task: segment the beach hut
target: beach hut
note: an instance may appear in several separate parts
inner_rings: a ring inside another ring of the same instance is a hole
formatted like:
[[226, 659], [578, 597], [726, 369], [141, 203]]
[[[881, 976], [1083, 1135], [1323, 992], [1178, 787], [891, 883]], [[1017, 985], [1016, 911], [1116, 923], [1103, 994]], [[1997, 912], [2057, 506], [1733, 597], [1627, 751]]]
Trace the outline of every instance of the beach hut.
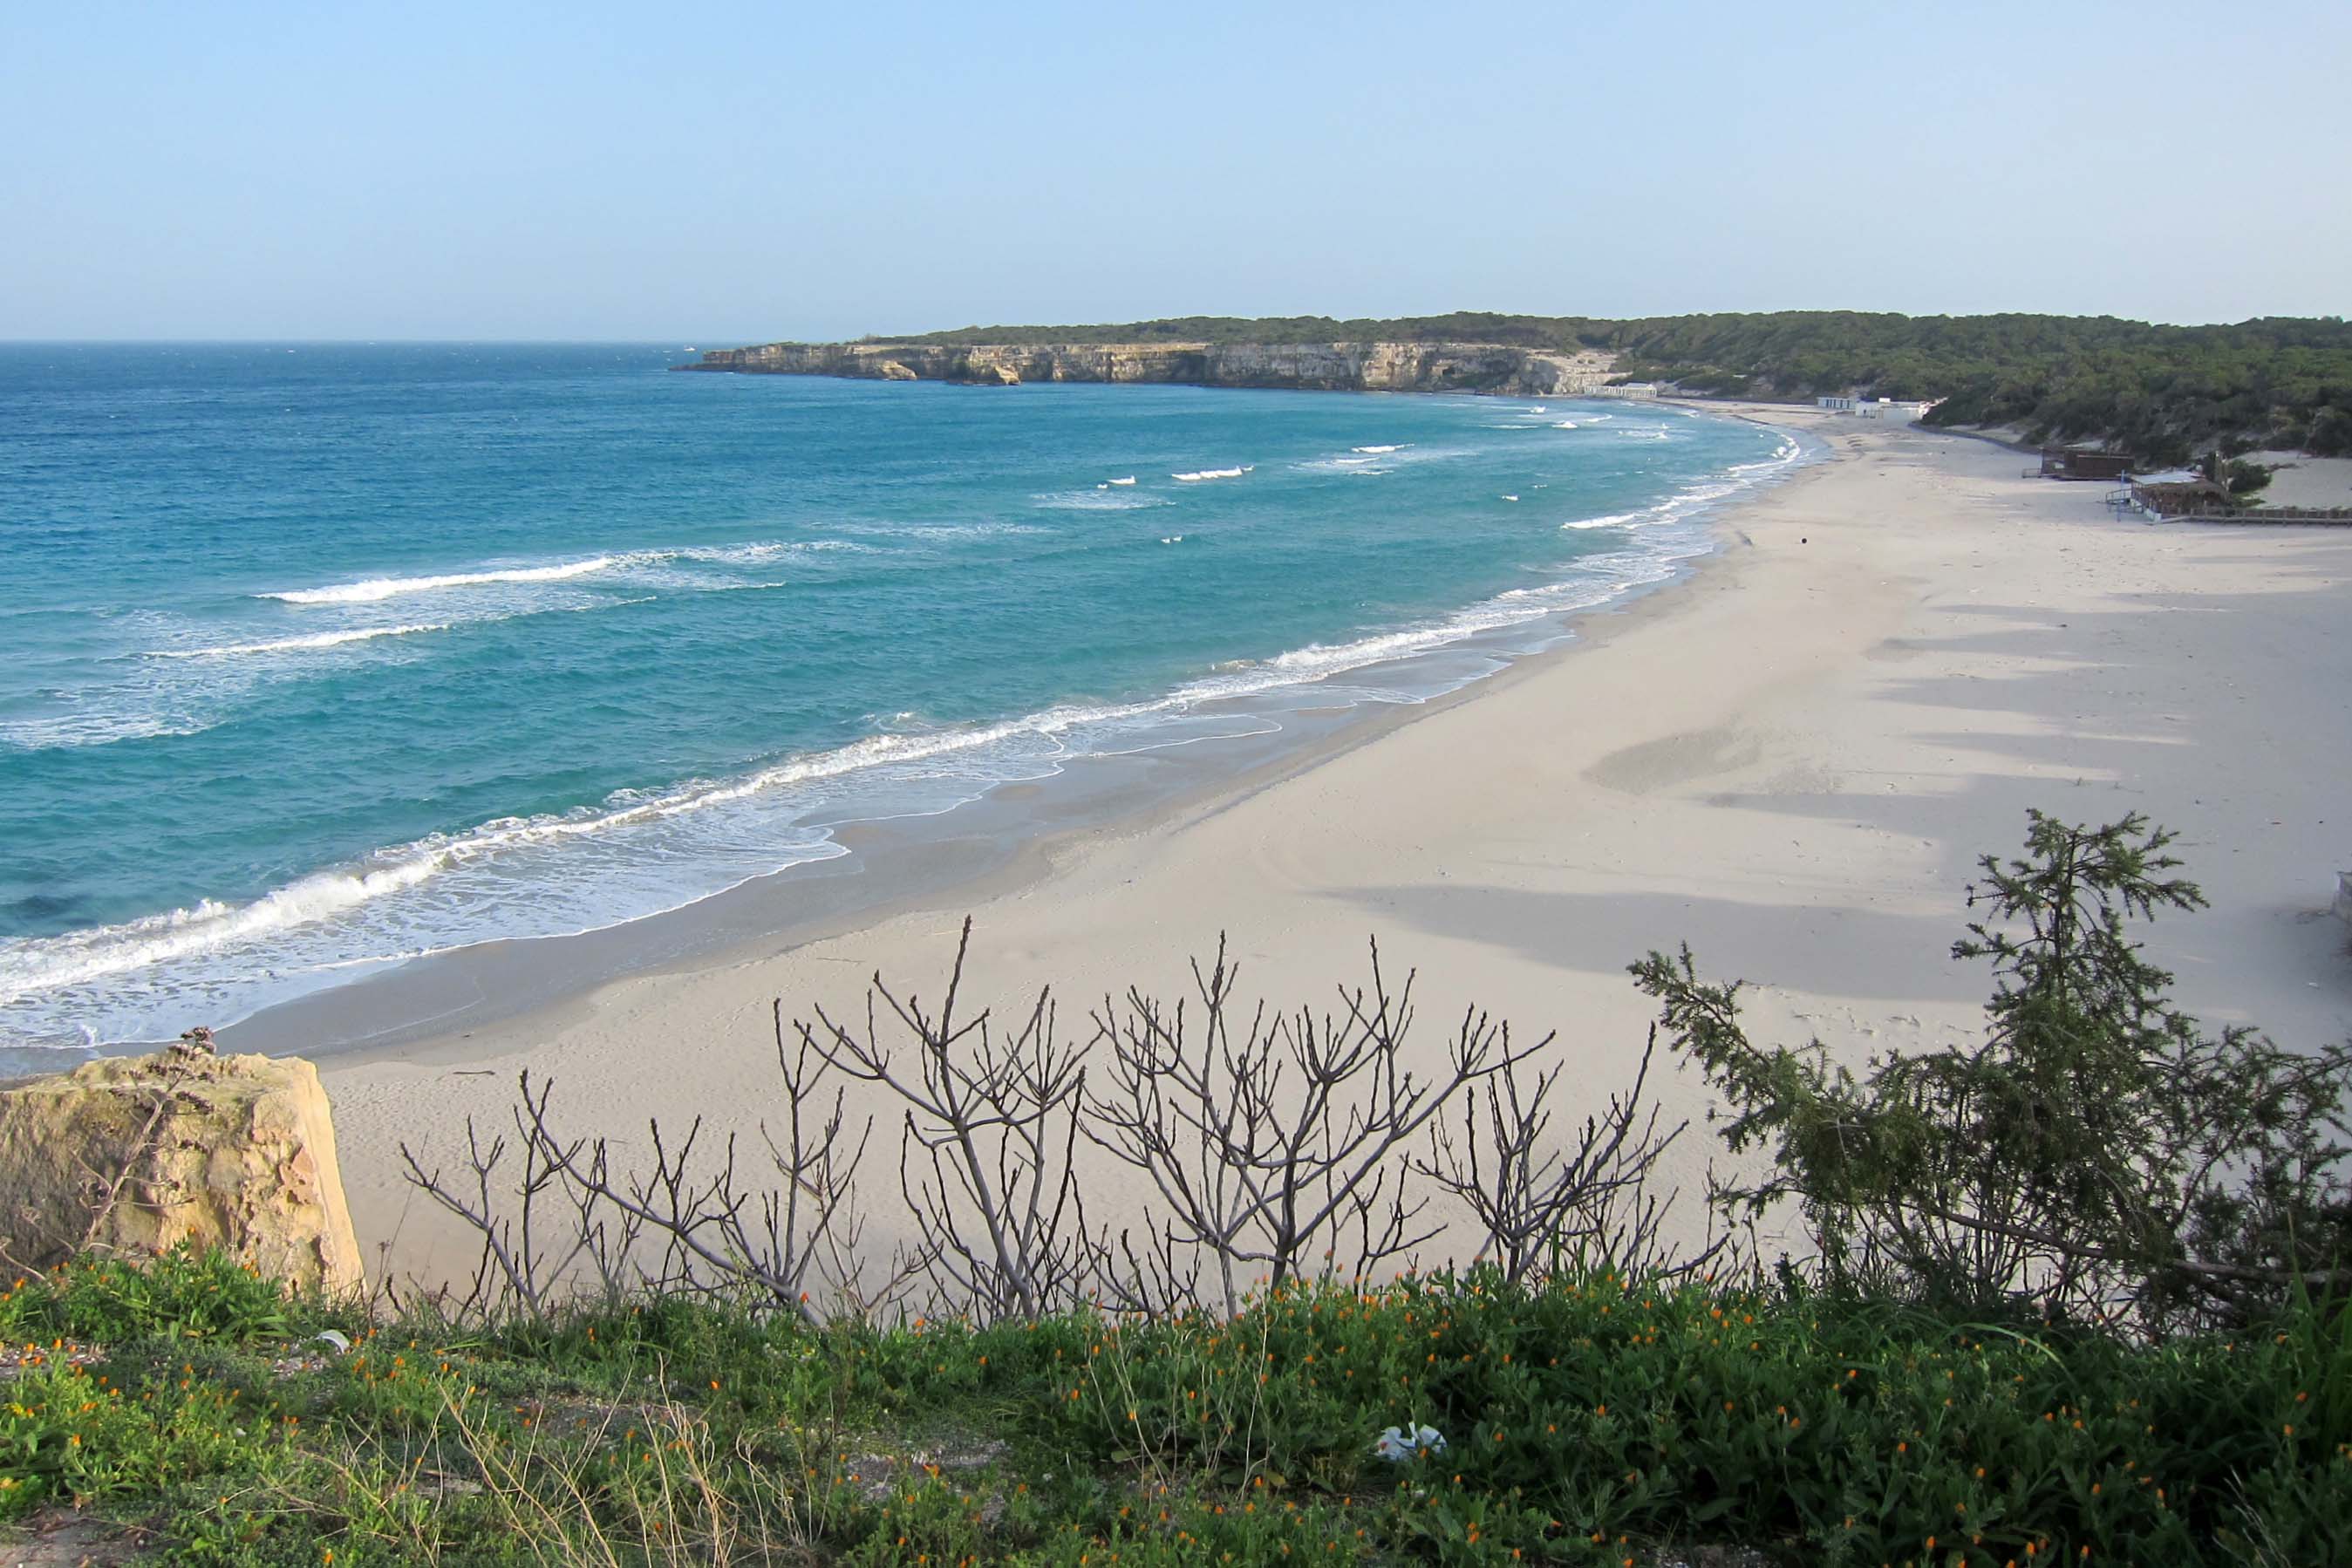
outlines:
[[2238, 509], [2228, 489], [2195, 470], [2183, 469], [2135, 477], [2130, 485], [2131, 500], [2145, 511], [2165, 518], [2229, 514]]
[[2116, 480], [2126, 478], [2133, 468], [2130, 454], [2065, 447], [2044, 447], [2041, 452], [2040, 477], [2073, 480]]

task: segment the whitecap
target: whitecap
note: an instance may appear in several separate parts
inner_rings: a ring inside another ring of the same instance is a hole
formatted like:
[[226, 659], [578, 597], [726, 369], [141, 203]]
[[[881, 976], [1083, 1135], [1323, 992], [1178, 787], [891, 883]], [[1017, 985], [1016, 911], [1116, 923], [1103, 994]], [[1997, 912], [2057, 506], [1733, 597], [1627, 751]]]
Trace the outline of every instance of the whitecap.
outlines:
[[289, 653], [317, 650], [382, 638], [447, 631], [453, 623], [421, 623], [409, 625], [349, 630], [269, 640], [194, 648], [153, 650], [148, 657], [169, 658], [202, 658]]
[[1113, 492], [1105, 486], [1091, 489], [1052, 492], [1032, 496], [1033, 504], [1043, 510], [1092, 511], [1120, 511], [1149, 509], [1174, 504], [1169, 498], [1142, 493]]
[[503, 568], [467, 573], [373, 579], [318, 588], [266, 593], [255, 596], [300, 605], [370, 603], [408, 595], [498, 584], [560, 581], [604, 571], [618, 563], [615, 556], [599, 555], [588, 559], [544, 566]]
[[1255, 465], [1244, 465], [1239, 467], [1174, 473], [1171, 477], [1177, 481], [1190, 483], [1242, 477], [1254, 469]]
[[0, 721], [0, 745], [26, 752], [82, 749], [131, 741], [185, 738], [215, 727], [223, 721], [148, 712], [95, 711]]

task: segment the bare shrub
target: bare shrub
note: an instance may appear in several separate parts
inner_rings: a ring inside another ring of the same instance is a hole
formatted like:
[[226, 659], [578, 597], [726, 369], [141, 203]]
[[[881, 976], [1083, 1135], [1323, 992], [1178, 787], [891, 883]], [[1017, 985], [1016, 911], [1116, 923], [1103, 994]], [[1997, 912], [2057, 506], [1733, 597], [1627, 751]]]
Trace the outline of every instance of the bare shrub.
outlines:
[[1238, 1311], [1245, 1272], [1261, 1269], [1273, 1289], [1305, 1279], [1365, 1276], [1433, 1237], [1440, 1227], [1423, 1223], [1429, 1197], [1411, 1191], [1401, 1152], [1460, 1091], [1550, 1046], [1553, 1036], [1523, 1051], [1513, 1047], [1507, 1026], [1466, 1011], [1438, 1076], [1418, 1079], [1407, 1064], [1413, 975], [1391, 996], [1373, 944], [1370, 991], [1342, 989], [1339, 1011], [1273, 1013], [1261, 1002], [1242, 1019], [1233, 1001], [1238, 973], [1222, 944], [1208, 969], [1192, 964], [1195, 994], [1170, 1008], [1131, 988], [1122, 1011], [1107, 1002], [1097, 1016], [1097, 1035], [1110, 1045], [1112, 1089], [1089, 1100], [1089, 1137], [1149, 1178], [1165, 1210], [1139, 1252], [1127, 1241], [1129, 1291], [1147, 1308], [1154, 1290], [1186, 1299], [1179, 1257], [1195, 1259], [1213, 1275], [1215, 1297], [1228, 1315]]
[[[1017, 1029], [1000, 1036], [987, 1009], [959, 1021], [957, 1006], [972, 927], [966, 918], [943, 998], [934, 1015], [912, 993], [902, 1002], [877, 974], [869, 989], [863, 1028], [852, 1030], [818, 1008], [815, 1026], [798, 1026], [803, 1045], [852, 1078], [885, 1086], [903, 1103], [899, 1184], [920, 1238], [912, 1258], [940, 1299], [983, 1321], [1007, 1317], [1034, 1318], [1083, 1301], [1098, 1271], [1099, 1246], [1088, 1237], [1074, 1161], [1085, 1090], [1087, 1045], [1060, 1042], [1051, 992], [1043, 990]], [[879, 1018], [886, 1010], [902, 1031], [911, 1065], [887, 1043]]]
[[486, 1141], [468, 1119], [467, 1173], [455, 1180], [425, 1166], [404, 1142], [400, 1151], [411, 1182], [481, 1237], [480, 1258], [465, 1288], [446, 1293], [442, 1305], [459, 1312], [539, 1313], [583, 1293], [749, 1296], [818, 1321], [812, 1271], [824, 1265], [824, 1284], [855, 1302], [863, 1299], [858, 1221], [851, 1211], [852, 1182], [871, 1131], [870, 1119], [852, 1134], [840, 1086], [825, 1098], [830, 1065], [803, 1030], [788, 1042], [780, 1003], [774, 1017], [778, 1071], [784, 1090], [781, 1139], [763, 1123], [761, 1131], [778, 1185], [754, 1193], [738, 1180], [736, 1141], [730, 1136], [713, 1169], [695, 1160], [703, 1125], [698, 1117], [673, 1146], [656, 1120], [650, 1122], [651, 1166], [617, 1173], [608, 1140], [561, 1134], [549, 1119], [553, 1085], [520, 1075], [511, 1147], [503, 1132]]
[[[524, 1076], [509, 1131], [487, 1139], [469, 1123], [464, 1171], [446, 1174], [403, 1147], [410, 1180], [481, 1237], [475, 1273], [440, 1298], [455, 1312], [541, 1313], [578, 1294], [716, 1294], [817, 1318], [922, 1306], [982, 1321], [1037, 1318], [1090, 1303], [1126, 1312], [1209, 1306], [1232, 1316], [1250, 1288], [1376, 1276], [1441, 1234], [1433, 1202], [1460, 1204], [1484, 1228], [1478, 1253], [1521, 1280], [1573, 1258], [1628, 1268], [1665, 1267], [1650, 1175], [1675, 1137], [1646, 1100], [1648, 1066], [1568, 1143], [1552, 1140], [1555, 1036], [1516, 1046], [1508, 1026], [1468, 1007], [1426, 1072], [1413, 1065], [1414, 975], [1391, 992], [1373, 944], [1369, 985], [1339, 990], [1336, 1006], [1284, 1011], [1236, 1002], [1238, 970], [1223, 945], [1172, 1007], [1130, 986], [1122, 1005], [1106, 997], [1082, 1040], [1062, 1037], [1051, 991], [1041, 991], [1010, 1030], [961, 1005], [971, 934], [966, 921], [937, 1007], [873, 977], [862, 1018], [773, 1016], [782, 1103], [774, 1130], [761, 1124], [774, 1184], [762, 1189], [740, 1173], [734, 1140], [706, 1160], [699, 1118], [676, 1141], [652, 1123], [649, 1163], [629, 1171], [608, 1141], [560, 1132], [550, 1115], [551, 1086]], [[869, 1289], [854, 1185], [875, 1123], [848, 1116], [845, 1084], [877, 1085], [899, 1111], [899, 1190], [914, 1235]], [[1118, 1235], [1090, 1226], [1078, 1173], [1082, 1141], [1147, 1179], [1141, 1219]], [[1461, 1105], [1459, 1140], [1442, 1117]]]
[[1662, 1109], [1644, 1096], [1657, 1039], [1654, 1025], [1632, 1085], [1586, 1118], [1570, 1142], [1552, 1137], [1552, 1095], [1568, 1064], [1557, 1062], [1528, 1076], [1523, 1057], [1509, 1059], [1462, 1098], [1458, 1136], [1445, 1118], [1433, 1122], [1429, 1153], [1413, 1161], [1412, 1169], [1465, 1205], [1486, 1231], [1476, 1258], [1491, 1264], [1512, 1284], [1533, 1283], [1567, 1270], [1610, 1270], [1631, 1275], [1687, 1275], [1716, 1265], [1727, 1251], [1727, 1238], [1717, 1237], [1691, 1256], [1676, 1257], [1662, 1237], [1662, 1223], [1674, 1194], [1655, 1193], [1650, 1181], [1661, 1159], [1689, 1125], [1686, 1119], [1661, 1131]]

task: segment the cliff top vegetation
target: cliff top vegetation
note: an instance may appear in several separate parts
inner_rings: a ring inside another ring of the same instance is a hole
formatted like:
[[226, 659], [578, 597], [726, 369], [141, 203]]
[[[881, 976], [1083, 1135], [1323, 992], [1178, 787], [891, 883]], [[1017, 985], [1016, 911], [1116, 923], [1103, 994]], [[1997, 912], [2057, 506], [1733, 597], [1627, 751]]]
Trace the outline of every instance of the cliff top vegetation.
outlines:
[[1928, 417], [1932, 425], [2015, 427], [2032, 440], [2104, 440], [2150, 462], [2179, 462], [2217, 447], [2228, 456], [2260, 447], [2303, 449], [2318, 456], [2352, 456], [2352, 326], [2342, 318], [2260, 318], [2232, 324], [2175, 326], [2100, 317], [2011, 313], [1960, 317], [1811, 310], [1706, 314], [1621, 320], [1475, 312], [1390, 319], [1181, 317], [1115, 324], [970, 327], [887, 340], [955, 344], [1409, 342], [1476, 342], [1559, 352], [1606, 351], [1618, 354], [1621, 375], [1666, 381], [1704, 395], [1790, 399], [1855, 391], [1884, 396], [1943, 400]]

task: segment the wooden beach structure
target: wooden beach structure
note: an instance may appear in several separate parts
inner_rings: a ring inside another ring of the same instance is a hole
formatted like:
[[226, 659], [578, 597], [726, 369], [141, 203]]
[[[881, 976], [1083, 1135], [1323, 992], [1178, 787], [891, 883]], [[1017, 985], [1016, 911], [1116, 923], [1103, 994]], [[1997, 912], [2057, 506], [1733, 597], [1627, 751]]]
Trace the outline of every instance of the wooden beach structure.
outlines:
[[2095, 480], [2114, 481], [2128, 478], [2134, 464], [2129, 453], [2045, 447], [2041, 449], [2041, 465], [2037, 477], [2071, 480]]
[[2245, 504], [2221, 485], [2198, 471], [2183, 469], [2130, 477], [2124, 489], [2109, 499], [2117, 510], [2133, 510], [2153, 521], [2189, 521], [2242, 524], [2352, 526], [2352, 509], [2273, 508]]

